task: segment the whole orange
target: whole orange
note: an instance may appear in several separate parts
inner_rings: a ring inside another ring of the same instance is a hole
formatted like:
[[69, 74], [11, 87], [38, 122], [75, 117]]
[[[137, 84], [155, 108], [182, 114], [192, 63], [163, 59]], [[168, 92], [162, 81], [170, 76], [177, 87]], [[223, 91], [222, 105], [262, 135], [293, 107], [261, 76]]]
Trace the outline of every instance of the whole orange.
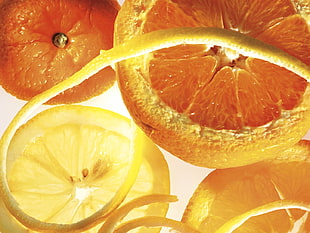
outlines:
[[[5, 0], [1, 2], [0, 13], [0, 83], [5, 90], [20, 99], [27, 100], [67, 78], [80, 69], [93, 58], [99, 54], [100, 50], [106, 50], [112, 48], [113, 42], [114, 22], [120, 6], [116, 0]], [[115, 80], [115, 74], [112, 68], [108, 67], [76, 87], [70, 89], [52, 99], [49, 104], [80, 102], [100, 94], [111, 86]]]

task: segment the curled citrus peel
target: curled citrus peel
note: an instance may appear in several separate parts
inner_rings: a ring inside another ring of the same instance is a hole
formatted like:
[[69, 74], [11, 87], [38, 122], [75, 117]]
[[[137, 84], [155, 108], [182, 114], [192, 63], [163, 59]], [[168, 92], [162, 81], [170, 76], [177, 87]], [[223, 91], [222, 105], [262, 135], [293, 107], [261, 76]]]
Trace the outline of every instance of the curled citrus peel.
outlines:
[[278, 210], [293, 209], [298, 209], [310, 212], [310, 204], [298, 201], [290, 200], [278, 200], [280, 201], [275, 201], [258, 207], [251, 210], [233, 218], [220, 227], [215, 233], [231, 233], [252, 217], [261, 215]]
[[152, 195], [148, 195], [137, 198], [125, 204], [114, 211], [108, 218], [101, 227], [98, 232], [99, 233], [112, 233], [116, 227], [117, 224], [132, 210], [139, 207], [157, 202], [175, 202], [178, 200], [177, 197], [171, 195], [153, 194]]
[[[31, 114], [35, 110], [42, 104], [64, 91], [79, 84], [104, 68], [126, 59], [138, 56], [161, 49], [183, 44], [209, 44], [221, 46], [238, 51], [244, 55], [265, 60], [294, 72], [308, 81], [310, 81], [310, 68], [296, 58], [288, 54], [277, 48], [250, 37], [241, 34], [237, 32], [216, 28], [175, 28], [171, 29], [161, 30], [138, 36], [125, 43], [106, 51], [102, 51], [100, 54], [69, 78], [33, 98], [26, 104], [22, 108], [15, 116], [2, 136], [0, 143], [0, 184], [1, 192], [5, 194], [1, 197], [10, 212], [23, 224], [33, 223], [30, 227], [34, 227], [41, 231], [50, 231], [52, 228], [54, 231], [71, 232], [81, 229], [87, 228], [90, 222], [90, 218], [69, 226], [65, 224], [49, 224], [41, 222], [23, 213], [23, 214], [16, 201], [9, 193], [9, 189], [6, 177], [6, 155], [10, 142], [16, 131], [26, 120]], [[114, 198], [119, 201], [124, 194], [129, 190], [134, 180], [134, 176], [130, 175], [124, 184], [124, 188], [120, 189], [118, 194]], [[135, 158], [130, 172], [133, 174], [138, 172], [141, 158]], [[108, 213], [114, 209], [116, 201], [112, 201], [105, 209], [102, 214]]]
[[[147, 216], [131, 220], [122, 224], [113, 231], [112, 230], [115, 226], [117, 222], [125, 214], [127, 210], [140, 202], [146, 204], [148, 198], [150, 200], [149, 205], [152, 201], [151, 197], [155, 201], [159, 201], [161, 200], [156, 200], [157, 198], [153, 196], [147, 196], [145, 197], [139, 198], [126, 207], [122, 211], [120, 207], [117, 211], [124, 212], [118, 216], [119, 212], [114, 215], [118, 217], [115, 217], [107, 220], [98, 233], [121, 233], [128, 232], [136, 228], [143, 227], [167, 227], [177, 231], [181, 233], [201, 233], [201, 231], [193, 228], [188, 224], [171, 219], [163, 217], [155, 216]], [[228, 221], [221, 227], [215, 233], [230, 233], [234, 231], [252, 217], [262, 215], [271, 212], [284, 209], [298, 209], [310, 212], [310, 204], [305, 203], [292, 200], [282, 200], [273, 202], [260, 206], [240, 215], [235, 217]], [[159, 199], [163, 198], [163, 196], [158, 196]], [[110, 224], [112, 228], [104, 228], [109, 226], [110, 226]]]
[[184, 223], [171, 219], [163, 217], [155, 216], [145, 216], [147, 217], [143, 217], [136, 219], [134, 219], [125, 223], [116, 229], [113, 233], [123, 233], [128, 232], [136, 228], [141, 227], [167, 227], [172, 229], [179, 233], [201, 233], [201, 232]]

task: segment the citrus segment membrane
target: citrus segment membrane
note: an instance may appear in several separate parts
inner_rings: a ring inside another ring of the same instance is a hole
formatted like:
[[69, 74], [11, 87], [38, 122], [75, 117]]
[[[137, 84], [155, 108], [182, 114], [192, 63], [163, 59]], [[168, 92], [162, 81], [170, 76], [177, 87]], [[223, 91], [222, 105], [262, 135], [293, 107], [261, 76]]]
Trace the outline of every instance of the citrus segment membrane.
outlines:
[[142, 157], [143, 139], [143, 134], [138, 132], [128, 119], [110, 111], [97, 108], [81, 106], [68, 106], [64, 105], [44, 111], [32, 119], [20, 128], [11, 141], [6, 160], [7, 164], [4, 180], [9, 185], [2, 198], [11, 214], [15, 217], [24, 225], [30, 229], [42, 231], [50, 230], [59, 231], [64, 230], [70, 232], [79, 229], [86, 229], [98, 224], [98, 218], [107, 215], [123, 201], [133, 184], [138, 173]]

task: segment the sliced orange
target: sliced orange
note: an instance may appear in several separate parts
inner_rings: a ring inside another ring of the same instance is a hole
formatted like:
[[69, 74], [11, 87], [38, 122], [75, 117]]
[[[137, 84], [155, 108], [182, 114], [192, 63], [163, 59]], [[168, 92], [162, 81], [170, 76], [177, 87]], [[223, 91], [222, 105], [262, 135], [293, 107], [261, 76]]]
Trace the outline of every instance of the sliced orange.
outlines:
[[[1, 58], [0, 65], [0, 84], [8, 92], [20, 99], [27, 100], [71, 76], [93, 58], [98, 55], [101, 49], [110, 49], [113, 45], [114, 21], [120, 7], [116, 0], [55, 0], [51, 1], [39, 0], [24, 1], [20, 0], [2, 0], [0, 10], [0, 53]], [[107, 67], [79, 86], [60, 94], [49, 102], [51, 104], [80, 102], [100, 94], [112, 86], [115, 80], [115, 72], [111, 67]]]
[[[160, 150], [141, 132], [134, 127], [129, 119], [115, 113], [100, 108], [72, 105], [65, 105], [43, 111], [18, 129], [11, 142], [5, 160], [5, 168], [1, 173], [1, 189], [2, 187], [0, 214], [7, 217], [0, 219], [0, 232], [9, 233], [14, 228], [17, 232], [32, 231], [74, 232], [79, 231], [96, 232], [100, 228], [99, 224], [105, 220], [113, 210], [123, 203], [142, 195], [156, 193], [169, 194], [170, 188], [168, 167]], [[161, 203], [134, 210], [125, 220], [150, 214], [165, 216], [168, 207], [166, 203]], [[161, 178], [158, 181], [155, 176]]]
[[[310, 141], [301, 141], [300, 143], [288, 150], [279, 154], [277, 159], [261, 162], [251, 165], [236, 168], [220, 169], [214, 171], [207, 176], [201, 183], [194, 193], [185, 211], [182, 221], [202, 232], [216, 232], [224, 224], [237, 216], [247, 212], [252, 213], [251, 218], [238, 228], [235, 232], [296, 232], [310, 232], [310, 213], [302, 210], [280, 208], [281, 202], [285, 203], [296, 202], [308, 204], [308, 210], [310, 206], [310, 180], [308, 179], [310, 170]], [[259, 216], [254, 215], [255, 211], [250, 210], [257, 208], [256, 215], [262, 214], [264, 208], [260, 207], [266, 205], [275, 201], [273, 212], [264, 214]], [[218, 232], [228, 232], [219, 230]]]
[[[156, 143], [168, 151], [186, 161], [199, 166], [220, 168], [244, 165], [272, 157], [278, 152], [298, 142], [305, 134], [309, 128], [309, 77], [291, 71], [290, 66], [297, 66], [297, 61], [283, 67], [273, 61], [281, 59], [276, 53], [270, 53], [265, 57], [257, 57], [250, 52], [274, 46], [299, 59], [309, 71], [310, 43], [310, 35], [308, 23], [291, 0], [279, 0], [271, 2], [266, 0], [244, 1], [204, 0], [200, 1], [180, 0], [156, 0], [152, 1], [132, 0], [124, 3], [117, 17], [115, 32], [115, 45], [120, 45], [138, 36], [162, 29], [173, 28], [177, 31], [184, 27], [198, 28], [203, 27], [212, 27], [239, 32], [226, 37], [223, 43], [207, 41], [198, 45], [191, 45], [190, 41], [181, 45], [156, 51], [118, 63], [116, 67], [120, 87], [124, 101], [135, 121]], [[254, 40], [250, 44], [245, 43], [244, 37], [254, 37], [265, 43], [259, 43]], [[240, 47], [232, 49], [230, 45], [236, 42]], [[249, 48], [249, 53], [243, 53], [242, 47]], [[310, 7], [308, 3], [301, 8]]]

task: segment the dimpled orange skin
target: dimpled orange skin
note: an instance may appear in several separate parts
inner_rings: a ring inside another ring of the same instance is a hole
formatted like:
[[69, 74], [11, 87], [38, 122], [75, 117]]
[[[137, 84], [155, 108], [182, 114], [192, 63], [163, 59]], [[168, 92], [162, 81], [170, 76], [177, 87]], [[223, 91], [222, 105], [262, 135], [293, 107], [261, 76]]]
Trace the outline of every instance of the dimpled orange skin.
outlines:
[[[0, 74], [0, 83], [5, 90], [20, 99], [27, 100], [67, 78], [79, 70], [94, 57], [98, 55], [101, 49], [106, 50], [112, 48], [113, 42], [114, 22], [120, 7], [116, 0], [29, 0], [3, 0], [0, 9], [0, 21], [5, 23], [0, 24]], [[68, 90], [48, 102], [51, 104], [80, 102], [100, 94], [111, 86], [115, 80], [115, 71], [109, 66], [78, 86]], [[52, 40], [58, 32], [67, 36], [67, 42], [58, 47]]]

